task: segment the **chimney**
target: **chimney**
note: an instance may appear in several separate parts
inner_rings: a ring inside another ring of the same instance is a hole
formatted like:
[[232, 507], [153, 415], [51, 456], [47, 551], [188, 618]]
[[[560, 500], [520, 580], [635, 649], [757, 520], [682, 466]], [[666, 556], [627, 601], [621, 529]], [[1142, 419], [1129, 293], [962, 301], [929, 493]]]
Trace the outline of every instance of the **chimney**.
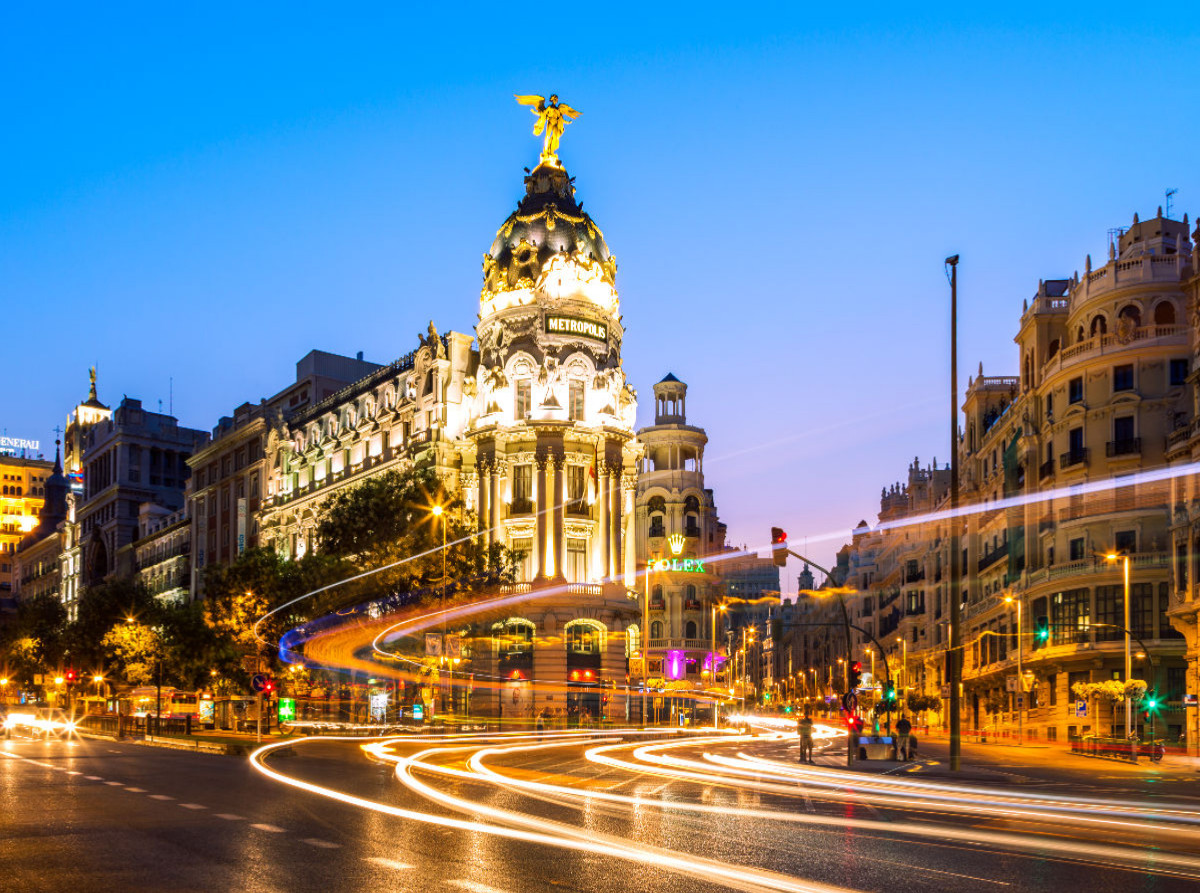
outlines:
[[356, 359], [359, 361], [363, 361], [364, 354], [363, 351], [358, 351], [356, 355]]

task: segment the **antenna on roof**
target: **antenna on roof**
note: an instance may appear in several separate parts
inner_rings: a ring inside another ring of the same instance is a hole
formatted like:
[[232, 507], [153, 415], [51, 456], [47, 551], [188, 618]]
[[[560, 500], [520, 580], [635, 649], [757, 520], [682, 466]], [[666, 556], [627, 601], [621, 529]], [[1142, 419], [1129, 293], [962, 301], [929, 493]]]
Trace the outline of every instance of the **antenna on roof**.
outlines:
[[1175, 188], [1168, 188], [1165, 192], [1165, 215], [1168, 219], [1172, 217], [1172, 198], [1179, 190]]
[[168, 413], [169, 415], [173, 416], [173, 377], [169, 377], [169, 390]]

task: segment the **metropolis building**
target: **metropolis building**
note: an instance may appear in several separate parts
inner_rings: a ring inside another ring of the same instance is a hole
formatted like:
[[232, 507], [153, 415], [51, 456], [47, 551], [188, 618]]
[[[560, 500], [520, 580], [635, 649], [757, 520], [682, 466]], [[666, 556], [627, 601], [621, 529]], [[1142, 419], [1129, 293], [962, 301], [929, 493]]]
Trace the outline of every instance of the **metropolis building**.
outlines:
[[[266, 491], [258, 518], [259, 541], [292, 558], [311, 550], [323, 506], [332, 495], [375, 474], [420, 462], [432, 465], [449, 488], [458, 488], [486, 543], [499, 542], [522, 556], [514, 589], [531, 597], [522, 606], [465, 630], [476, 684], [456, 688], [456, 703], [475, 712], [529, 717], [535, 711], [597, 717], [623, 710], [626, 701], [602, 696], [605, 685], [626, 684], [629, 643], [637, 644], [638, 604], [627, 596], [638, 571], [633, 529], [639, 447], [634, 436], [636, 394], [626, 381], [621, 362], [622, 323], [615, 281], [616, 263], [598, 226], [576, 201], [574, 182], [555, 155], [544, 152], [540, 164], [525, 176], [525, 195], [501, 226], [484, 258], [478, 322], [474, 334], [451, 330], [440, 335], [432, 322], [416, 349], [285, 420], [276, 416], [266, 439]], [[534, 680], [562, 680], [565, 685], [532, 687]]]

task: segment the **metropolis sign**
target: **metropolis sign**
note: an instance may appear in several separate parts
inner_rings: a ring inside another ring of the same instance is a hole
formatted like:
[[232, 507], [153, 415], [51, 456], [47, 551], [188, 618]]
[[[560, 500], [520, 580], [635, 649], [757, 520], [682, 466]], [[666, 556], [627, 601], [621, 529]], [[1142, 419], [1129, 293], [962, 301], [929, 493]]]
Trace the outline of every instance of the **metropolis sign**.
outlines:
[[603, 342], [607, 342], [607, 326], [603, 323], [582, 318], [556, 315], [546, 315], [545, 320], [545, 330], [547, 334], [579, 336]]

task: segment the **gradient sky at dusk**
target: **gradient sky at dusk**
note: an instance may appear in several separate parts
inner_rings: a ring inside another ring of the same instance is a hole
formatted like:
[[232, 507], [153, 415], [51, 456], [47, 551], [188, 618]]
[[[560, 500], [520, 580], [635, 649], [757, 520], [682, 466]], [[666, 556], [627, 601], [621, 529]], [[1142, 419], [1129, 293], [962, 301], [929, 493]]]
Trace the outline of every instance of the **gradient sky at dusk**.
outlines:
[[86, 393], [88, 365], [99, 365], [100, 397], [114, 406], [127, 393], [155, 409], [174, 379], [174, 411], [182, 424], [206, 429], [239, 404], [276, 392], [292, 379], [295, 361], [313, 347], [387, 362], [412, 349], [431, 316], [441, 330], [470, 331], [477, 317], [481, 256], [522, 193], [522, 169], [538, 159], [531, 116], [511, 94], [555, 92], [584, 113], [567, 131], [560, 154], [619, 262], [626, 370], [641, 396], [640, 423], [652, 421], [651, 385], [670, 370], [689, 384], [689, 421], [709, 429], [706, 475], [735, 543], [762, 544], [772, 523], [827, 561], [860, 517], [874, 521], [880, 487], [901, 477], [914, 456], [948, 458], [948, 290], [941, 259], [960, 252], [960, 374], [1016, 374], [1015, 334], [1022, 303], [1044, 278], [1064, 277], [1107, 255], [1107, 230], [1155, 212], [1167, 187], [1177, 187], [1176, 213], [1200, 211], [1200, 114], [1195, 73], [1200, 17], [1182, 8], [1143, 15], [1139, 7], [993, 8], [978, 14], [967, 5], [806, 10], [790, 3], [730, 19], [728, 5], [687, 4], [648, 12], [639, 4], [381, 7], [351, 14], [292, 4], [254, 10], [210, 4], [189, 12], [85, 6], [0, 13], [0, 179], [0, 300], [4, 322], [5, 386], [0, 393], [0, 429], [52, 445], [54, 428]]

